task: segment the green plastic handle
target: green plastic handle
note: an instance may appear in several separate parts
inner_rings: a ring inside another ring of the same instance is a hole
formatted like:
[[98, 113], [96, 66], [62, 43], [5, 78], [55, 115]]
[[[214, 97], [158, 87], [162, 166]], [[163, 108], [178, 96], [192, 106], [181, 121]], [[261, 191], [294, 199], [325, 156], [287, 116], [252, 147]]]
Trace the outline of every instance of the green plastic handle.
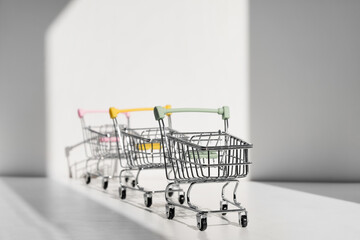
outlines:
[[164, 119], [165, 115], [169, 115], [173, 113], [184, 112], [197, 112], [212, 113], [216, 113], [220, 115], [222, 115], [222, 119], [225, 120], [229, 119], [230, 117], [230, 113], [229, 108], [228, 106], [224, 106], [220, 108], [216, 109], [198, 108], [175, 108], [167, 109], [165, 108], [160, 106], [156, 106], [154, 109], [154, 115], [156, 120]]

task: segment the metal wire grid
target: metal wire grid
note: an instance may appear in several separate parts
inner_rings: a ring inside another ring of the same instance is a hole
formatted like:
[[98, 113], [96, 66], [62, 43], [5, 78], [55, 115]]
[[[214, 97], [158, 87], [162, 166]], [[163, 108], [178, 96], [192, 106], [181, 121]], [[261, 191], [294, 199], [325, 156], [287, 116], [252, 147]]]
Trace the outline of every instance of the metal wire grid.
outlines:
[[88, 157], [97, 159], [98, 158], [117, 158], [117, 153], [118, 155], [117, 149], [116, 138], [113, 125], [103, 125], [101, 126], [91, 126], [85, 127], [83, 132], [84, 134], [84, 139], [86, 139], [86, 146], [87, 144], [86, 152]]
[[225, 180], [245, 177], [249, 172], [248, 163], [248, 149], [253, 146], [238, 138], [223, 132], [198, 132], [176, 133], [166, 133], [169, 150], [166, 156], [167, 166], [167, 172], [172, 170], [173, 174], [167, 174], [168, 180], [187, 181], [194, 181]]
[[[121, 132], [123, 147], [123, 151], [126, 161], [121, 160], [121, 166], [129, 168], [164, 168], [164, 161], [163, 150], [161, 140], [161, 133], [159, 128], [143, 128], [129, 129], [123, 128]], [[165, 128], [167, 133], [175, 131], [169, 128]]]

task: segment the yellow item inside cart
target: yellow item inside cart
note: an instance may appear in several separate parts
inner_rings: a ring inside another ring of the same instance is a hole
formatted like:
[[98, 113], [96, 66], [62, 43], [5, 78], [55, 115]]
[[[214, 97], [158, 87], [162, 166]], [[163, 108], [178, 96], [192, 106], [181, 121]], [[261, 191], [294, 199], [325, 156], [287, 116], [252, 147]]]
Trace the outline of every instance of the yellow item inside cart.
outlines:
[[159, 143], [146, 143], [142, 144], [137, 144], [137, 146], [138, 150], [142, 151], [147, 150], [160, 150], [161, 148], [161, 144]]

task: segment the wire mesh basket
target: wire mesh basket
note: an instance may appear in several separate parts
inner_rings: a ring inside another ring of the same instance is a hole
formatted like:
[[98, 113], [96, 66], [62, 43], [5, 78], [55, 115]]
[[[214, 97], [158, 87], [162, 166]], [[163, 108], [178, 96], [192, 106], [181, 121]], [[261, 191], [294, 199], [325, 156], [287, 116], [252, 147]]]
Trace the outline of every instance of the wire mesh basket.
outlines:
[[248, 150], [252, 146], [244, 141], [225, 132], [193, 132], [181, 133], [167, 133], [168, 147], [169, 148], [167, 157], [168, 163], [174, 172], [172, 180], [174, 179], [179, 181], [220, 180], [226, 180], [230, 178], [238, 178], [245, 177], [248, 173]]

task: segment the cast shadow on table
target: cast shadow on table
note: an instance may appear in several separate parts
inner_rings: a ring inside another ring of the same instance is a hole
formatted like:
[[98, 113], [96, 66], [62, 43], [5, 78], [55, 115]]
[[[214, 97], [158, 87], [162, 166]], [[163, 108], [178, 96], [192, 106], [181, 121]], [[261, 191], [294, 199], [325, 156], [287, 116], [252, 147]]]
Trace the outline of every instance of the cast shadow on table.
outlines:
[[[152, 205], [148, 209], [144, 204], [143, 194], [137, 191], [127, 191], [127, 195], [126, 199], [120, 199], [118, 193], [118, 184], [116, 181], [109, 184], [109, 189], [103, 190], [101, 186], [100, 180], [92, 180], [92, 184], [85, 186], [108, 195], [109, 197], [130, 205], [137, 208], [151, 213], [161, 217], [167, 220], [165, 206], [166, 202], [163, 194], [153, 194], [153, 201]], [[208, 222], [208, 227], [221, 226], [233, 226], [242, 229], [238, 222], [238, 217], [237, 213], [230, 213], [224, 216], [217, 214], [209, 214], [207, 224]], [[196, 213], [192, 211], [187, 210], [180, 207], [175, 207], [175, 216], [171, 221], [180, 223], [193, 230], [199, 231], [196, 224]]]
[[2, 181], [29, 206], [37, 213], [48, 222], [69, 235], [71, 239], [109, 239], [117, 236], [122, 239], [164, 239], [161, 236], [145, 228], [139, 224], [125, 216], [91, 199], [86, 196], [75, 191], [75, 190], [53, 180], [45, 178], [3, 178]]

